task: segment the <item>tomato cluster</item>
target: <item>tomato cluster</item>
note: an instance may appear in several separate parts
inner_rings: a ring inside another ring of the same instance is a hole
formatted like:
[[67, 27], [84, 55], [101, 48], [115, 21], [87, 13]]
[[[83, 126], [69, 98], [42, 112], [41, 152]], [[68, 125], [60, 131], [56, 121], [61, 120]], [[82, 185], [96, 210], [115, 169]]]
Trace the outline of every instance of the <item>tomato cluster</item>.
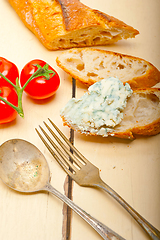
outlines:
[[[39, 59], [33, 60], [26, 64], [22, 70], [19, 78], [19, 72], [17, 66], [13, 63], [4, 58], [0, 57], [0, 73], [3, 73], [0, 76], [0, 124], [9, 122], [13, 121], [16, 117], [18, 113], [16, 109], [18, 109], [19, 100], [18, 95], [16, 90], [17, 86], [17, 80], [18, 82], [18, 86], [22, 88], [31, 98], [38, 99], [45, 99], [54, 95], [58, 88], [60, 84], [60, 80], [59, 76], [55, 70], [45, 62]], [[27, 81], [37, 72], [38, 66], [45, 68], [47, 68], [48, 77], [42, 74], [35, 76], [31, 81]], [[10, 82], [6, 81], [7, 78]], [[14, 107], [12, 107], [12, 103]], [[9, 102], [10, 104], [6, 103]]]

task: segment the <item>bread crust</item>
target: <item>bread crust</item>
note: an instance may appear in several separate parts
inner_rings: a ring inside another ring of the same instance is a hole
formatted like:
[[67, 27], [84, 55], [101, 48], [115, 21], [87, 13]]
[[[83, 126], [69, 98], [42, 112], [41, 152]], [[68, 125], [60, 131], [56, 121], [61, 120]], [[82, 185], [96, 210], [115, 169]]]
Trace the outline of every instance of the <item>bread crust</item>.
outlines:
[[[141, 125], [133, 126], [129, 126], [125, 129], [121, 131], [119, 129], [120, 124], [116, 126], [113, 132], [108, 132], [108, 136], [112, 137], [116, 137], [118, 138], [134, 140], [137, 136], [142, 136], [140, 137], [148, 136], [152, 136], [156, 135], [160, 133], [160, 114], [159, 115], [158, 118], [153, 120], [152, 122]], [[153, 94], [157, 98], [159, 102], [158, 104], [160, 105], [160, 88], [144, 88], [142, 89], [138, 89], [133, 91], [134, 93], [147, 94]], [[88, 132], [82, 132], [69, 124], [65, 116], [61, 116], [63, 123], [63, 125], [73, 129], [73, 130], [78, 132], [83, 135], [90, 136], [97, 136], [97, 134], [96, 133]], [[160, 109], [160, 108], [157, 108], [157, 111], [160, 113]], [[138, 120], [137, 118], [137, 122], [138, 124]], [[117, 132], [116, 130], [117, 128]]]
[[[29, 28], [43, 44], [47, 48], [51, 50], [55, 50], [71, 48], [76, 46], [77, 47], [104, 45], [112, 43], [117, 41], [123, 38], [125, 39], [134, 37], [139, 34], [138, 30], [137, 30], [121, 21], [106, 14], [96, 10], [94, 10], [83, 4], [78, 0], [47, 0], [49, 1], [41, 0], [8, 0], [19, 16], [27, 28]], [[101, 30], [114, 29], [115, 27], [124, 33], [118, 36], [100, 44], [99, 42], [86, 40], [84, 31], [91, 29], [99, 28]], [[66, 39], [71, 38], [77, 35], [77, 32], [83, 35], [82, 41], [76, 42], [72, 41], [73, 39], [69, 39], [70, 41], [65, 44], [62, 42]]]
[[98, 24], [97, 20], [92, 13], [90, 8], [86, 6], [79, 1], [75, 0], [58, 0], [61, 6], [63, 17], [65, 28], [67, 31], [71, 31], [82, 28], [87, 27], [94, 25], [96, 26]]
[[[151, 136], [156, 135], [160, 133], [160, 115], [159, 113], [159, 117], [155, 120], [150, 123], [146, 124], [142, 126], [133, 127], [128, 129], [127, 131], [121, 132], [114, 132], [114, 136], [112, 133], [111, 136], [112, 136], [120, 138], [125, 138], [134, 139], [138, 136]], [[159, 99], [159, 105], [160, 103], [160, 88], [141, 88], [143, 89], [138, 89], [134, 90], [134, 93], [149, 94], [153, 94], [153, 96], [157, 96], [157, 99]], [[158, 107], [157, 110], [158, 112]], [[160, 113], [160, 110], [159, 111]]]
[[[142, 136], [140, 137], [148, 136], [152, 136], [156, 135], [160, 133], [160, 118], [158, 119], [152, 123], [144, 126], [143, 127], [139, 127], [133, 128], [123, 132], [120, 132], [108, 133], [108, 136], [113, 137], [124, 139], [128, 139], [133, 140], [137, 138], [137, 136]], [[66, 121], [64, 117], [62, 117], [63, 125], [63, 126], [67, 126], [71, 129], [72, 129], [77, 132], [78, 132], [83, 135], [90, 136], [98, 136], [94, 133], [89, 132], [88, 134], [84, 133], [79, 130], [75, 129], [75, 128], [70, 126]]]
[[[145, 74], [141, 74], [140, 76], [133, 77], [133, 75], [131, 79], [128, 78], [126, 81], [123, 81], [124, 85], [126, 82], [129, 83], [132, 89], [141, 88], [146, 87], [144, 88], [149, 88], [155, 85], [160, 82], [160, 71], [152, 64], [144, 59], [133, 56], [105, 50], [92, 48], [75, 48], [77, 49], [73, 49], [67, 50], [68, 51], [62, 53], [62, 56], [66, 54], [66, 59], [67, 57], [67, 52], [70, 53], [74, 52], [73, 53], [73, 62], [74, 60], [74, 54], [77, 55], [82, 55], [84, 51], [85, 52], [88, 52], [88, 57], [90, 57], [90, 61], [92, 61], [92, 57], [89, 56], [94, 52], [99, 53], [99, 56], [103, 55], [104, 57], [109, 55], [115, 57], [115, 61], [117, 57], [120, 59], [128, 60], [128, 62], [130, 61], [143, 62], [148, 68]], [[97, 82], [98, 81], [102, 80], [98, 75], [98, 71], [95, 78], [90, 77], [86, 76], [82, 76], [81, 71], [75, 71], [71, 68], [73, 67], [68, 68], [61, 59], [61, 55], [59, 55], [56, 60], [58, 66], [64, 70], [67, 73], [80, 82], [88, 87], [89, 86]], [[111, 78], [112, 76], [116, 77], [117, 75], [114, 76], [114, 72], [110, 69], [110, 74]], [[92, 72], [93, 71], [94, 73], [94, 69], [89, 70]], [[131, 73], [134, 69], [130, 69]], [[110, 77], [106, 75], [106, 79], [108, 77]]]

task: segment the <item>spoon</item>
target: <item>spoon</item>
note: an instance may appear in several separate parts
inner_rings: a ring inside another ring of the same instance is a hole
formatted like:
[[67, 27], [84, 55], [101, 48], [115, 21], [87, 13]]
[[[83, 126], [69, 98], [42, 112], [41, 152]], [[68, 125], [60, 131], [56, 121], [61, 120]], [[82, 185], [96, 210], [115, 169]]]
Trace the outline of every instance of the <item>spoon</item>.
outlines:
[[103, 239], [108, 240], [125, 240], [123, 238], [103, 224], [87, 213], [68, 198], [64, 195], [51, 186], [49, 182], [50, 176], [50, 172], [48, 164], [44, 156], [37, 147], [32, 144], [31, 143], [21, 139], [12, 139], [3, 143], [0, 147], [0, 176], [2, 180], [6, 185], [15, 190], [21, 192], [28, 193], [42, 191], [46, 191], [50, 192], [64, 202], [71, 208], [89, 224], [98, 232]]

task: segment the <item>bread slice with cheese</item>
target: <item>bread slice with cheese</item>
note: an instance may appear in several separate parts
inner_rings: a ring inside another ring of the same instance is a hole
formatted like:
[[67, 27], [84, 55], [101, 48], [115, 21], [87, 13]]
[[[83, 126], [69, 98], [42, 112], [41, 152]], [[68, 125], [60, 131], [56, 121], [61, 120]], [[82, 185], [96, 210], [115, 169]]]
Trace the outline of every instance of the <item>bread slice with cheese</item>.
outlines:
[[63, 120], [63, 124], [75, 130], [82, 134], [94, 136], [101, 136], [106, 137], [110, 136], [127, 139], [134, 139], [137, 135], [146, 136], [156, 135], [156, 134], [160, 133], [160, 89], [156, 88], [137, 89], [132, 92], [127, 85], [127, 89], [126, 87], [116, 83], [115, 79], [111, 78], [110, 85], [107, 83], [108, 79], [103, 80], [91, 86], [85, 94], [79, 99], [72, 99], [67, 103], [65, 107], [61, 109], [61, 113], [60, 114]]
[[122, 54], [104, 50], [91, 48], [75, 48], [73, 49], [67, 50], [61, 53], [56, 59], [57, 65], [74, 78], [84, 84], [88, 86], [92, 85], [96, 82], [109, 77], [117, 77], [124, 83], [128, 82], [133, 89], [136, 88], [151, 87], [160, 82], [160, 71], [154, 66], [151, 63], [140, 58]]
[[140, 33], [136, 29], [115, 18], [97, 10], [92, 9], [82, 3], [78, 0], [12, 0], [8, 0], [13, 7], [23, 22], [36, 36], [43, 44], [47, 48], [51, 50], [66, 49], [75, 47], [79, 47], [94, 46], [111, 44], [116, 42], [122, 39], [133, 38]]

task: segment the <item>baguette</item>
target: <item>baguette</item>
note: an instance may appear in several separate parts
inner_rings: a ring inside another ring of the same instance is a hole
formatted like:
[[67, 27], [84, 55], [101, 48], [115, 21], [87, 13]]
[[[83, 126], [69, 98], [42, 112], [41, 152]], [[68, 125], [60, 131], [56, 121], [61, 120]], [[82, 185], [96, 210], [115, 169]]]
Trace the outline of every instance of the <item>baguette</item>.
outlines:
[[139, 88], [146, 88], [151, 87], [160, 82], [160, 73], [158, 69], [150, 63], [140, 58], [104, 50], [91, 48], [74, 48], [61, 53], [56, 59], [57, 65], [77, 80], [86, 85], [89, 86], [100, 80], [113, 76], [113, 77], [117, 77], [124, 83], [128, 82], [132, 89]]
[[121, 39], [134, 38], [139, 32], [134, 28], [115, 18], [97, 10], [92, 9], [89, 7], [83, 4], [78, 0], [20, 0], [9, 0], [9, 2], [15, 10], [27, 28], [31, 30], [47, 49], [51, 50], [66, 49], [76, 47], [96, 46], [100, 45], [104, 45], [114, 43]]
[[[160, 133], [160, 88], [148, 88], [146, 89], [139, 89], [133, 90], [131, 95], [128, 95], [128, 99], [124, 105], [124, 108], [120, 110], [119, 104], [121, 101], [117, 104], [116, 100], [113, 104], [113, 114], [110, 115], [110, 111], [106, 111], [107, 108], [103, 109], [101, 107], [108, 98], [107, 95], [104, 98], [104, 102], [100, 102], [96, 96], [94, 105], [90, 106], [90, 101], [85, 97], [82, 103], [81, 98], [77, 100], [71, 99], [67, 105], [62, 109], [60, 114], [63, 120], [63, 124], [82, 134], [94, 136], [101, 135], [99, 136], [107, 137], [109, 136], [127, 139], [135, 139], [139, 135], [144, 136], [148, 136], [155, 135]], [[113, 95], [115, 99], [116, 99], [116, 96], [120, 96], [120, 93], [116, 94], [118, 87], [115, 91], [115, 96]], [[115, 112], [114, 106], [118, 105]], [[116, 124], [114, 124], [115, 119], [118, 120]], [[104, 92], [104, 85], [101, 90]], [[91, 91], [86, 93], [87, 94], [91, 94]], [[111, 106], [112, 101], [108, 102]], [[88, 108], [85, 106], [88, 104]], [[96, 110], [98, 105], [98, 111]], [[112, 120], [111, 124], [109, 120]], [[97, 90], [95, 87], [94, 91]], [[113, 94], [113, 89], [111, 91]], [[115, 82], [112, 84], [115, 85]], [[122, 97], [124, 93], [123, 91]], [[114, 116], [114, 112], [116, 113]], [[94, 108], [91, 107], [94, 106]]]

